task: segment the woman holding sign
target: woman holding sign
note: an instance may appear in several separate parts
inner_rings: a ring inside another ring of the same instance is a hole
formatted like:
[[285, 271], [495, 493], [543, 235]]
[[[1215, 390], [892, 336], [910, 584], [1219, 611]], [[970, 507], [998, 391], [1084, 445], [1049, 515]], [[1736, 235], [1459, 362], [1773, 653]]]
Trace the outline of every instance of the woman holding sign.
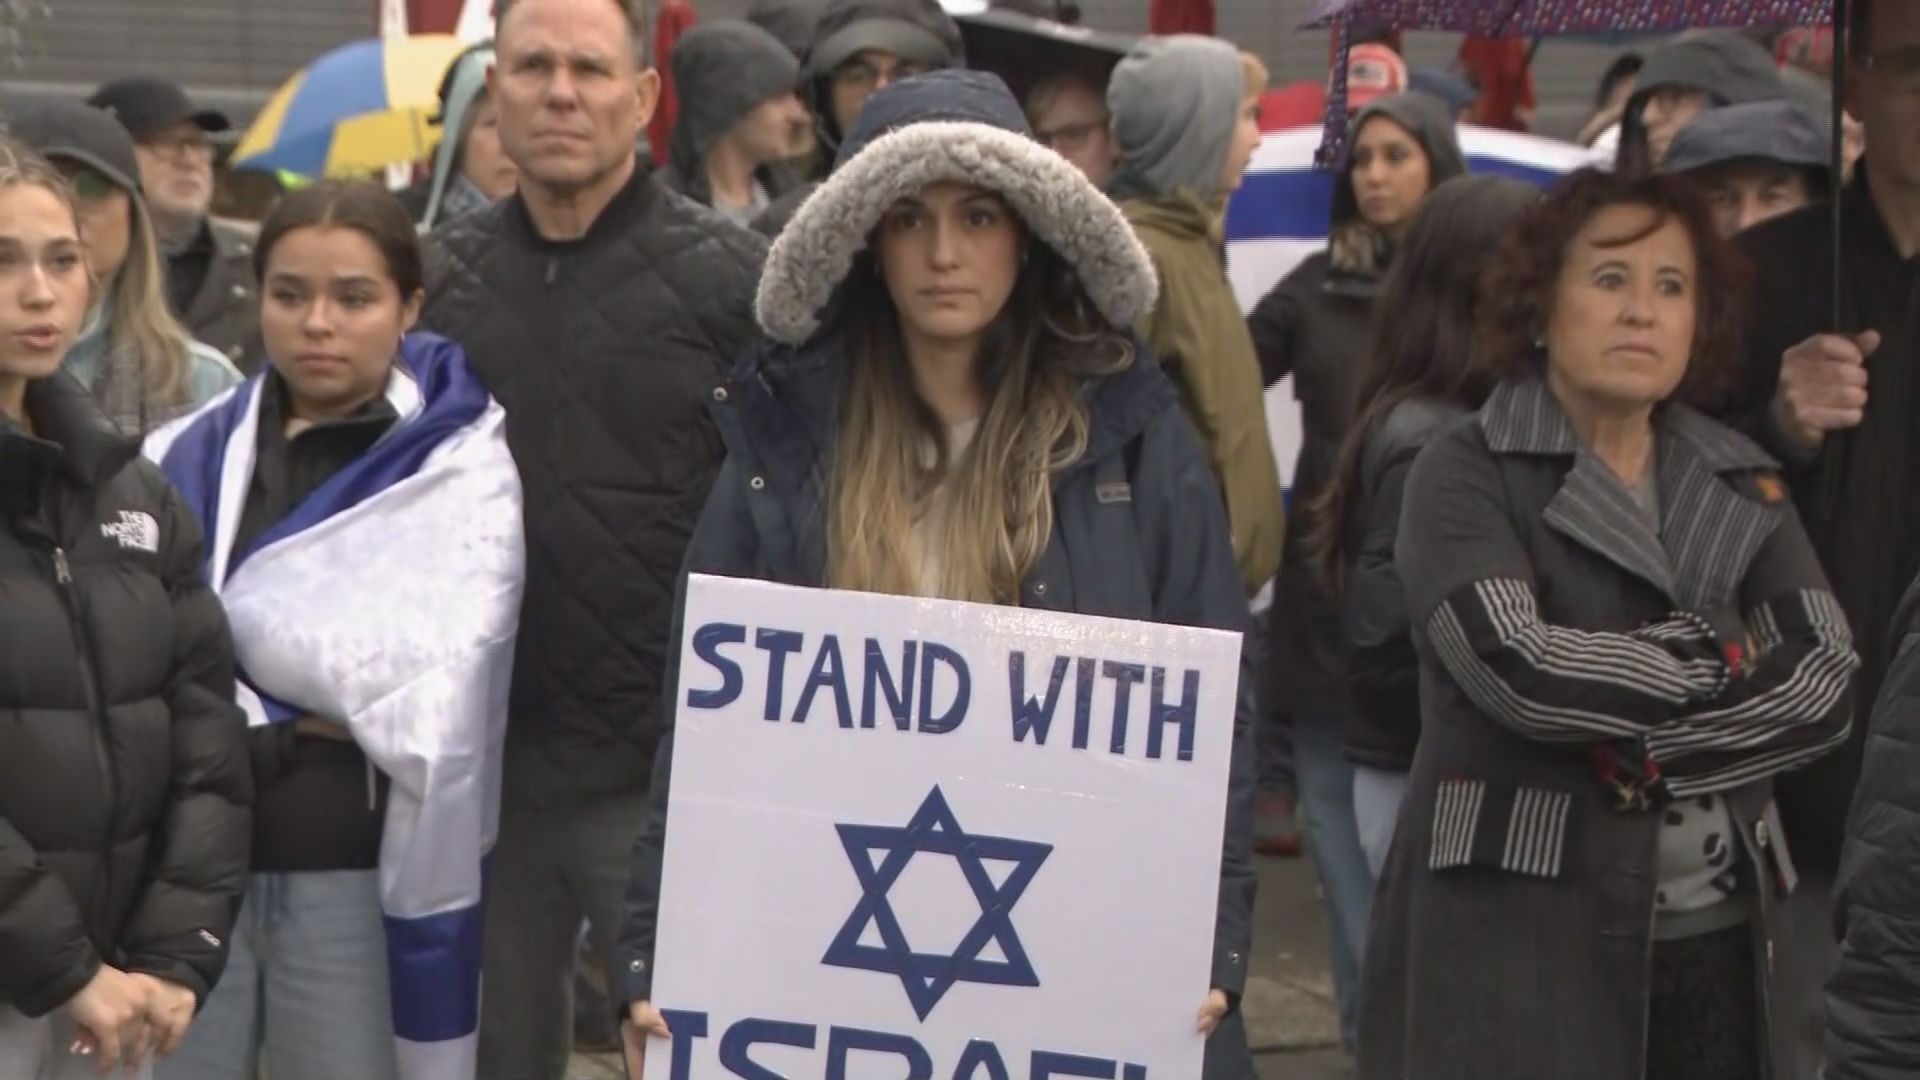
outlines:
[[1730, 1080], [1811, 1075], [1789, 1065], [1799, 1011], [1786, 995], [1806, 992], [1782, 909], [1797, 880], [1773, 802], [1774, 777], [1815, 760], [1845, 741], [1849, 679], [1857, 664], [1847, 625], [1771, 460], [1748, 441], [1681, 403], [1726, 376], [1735, 361], [1737, 270], [1700, 198], [1674, 179], [1631, 179], [1585, 171], [1526, 213], [1490, 264], [1478, 318], [1478, 349], [1501, 382], [1475, 417], [1450, 428], [1422, 450], [1406, 482], [1397, 563], [1419, 652], [1422, 724], [1407, 797], [1381, 885], [1366, 955], [1359, 1072], [1366, 1079], [1540, 1077], [1562, 1080]]
[[[1151, 308], [1157, 287], [1149, 259], [1116, 209], [1069, 164], [1032, 140], [1017, 102], [995, 76], [946, 70], [892, 85], [870, 100], [840, 151], [837, 168], [774, 245], [761, 285], [757, 313], [768, 338], [715, 393], [715, 414], [730, 451], [689, 551], [688, 571], [832, 588], [971, 601], [1239, 630], [1247, 613], [1217, 482], [1169, 380], [1139, 352], [1129, 328]], [[1210, 991], [1198, 1002], [1209, 1080], [1251, 1078], [1252, 1064], [1235, 1004], [1247, 971], [1253, 886], [1248, 829], [1251, 787], [1242, 716], [1236, 723]], [[653, 820], [641, 838], [617, 963], [627, 974], [630, 1063], [637, 1071], [645, 1035], [666, 1036], [668, 1026], [650, 1000], [672, 734], [658, 750]]]

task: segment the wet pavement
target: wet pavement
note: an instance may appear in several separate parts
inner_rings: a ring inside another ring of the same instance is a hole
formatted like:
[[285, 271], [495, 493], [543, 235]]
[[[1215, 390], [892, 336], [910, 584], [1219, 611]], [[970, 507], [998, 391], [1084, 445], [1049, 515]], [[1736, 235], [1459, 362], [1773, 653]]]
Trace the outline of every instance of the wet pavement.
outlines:
[[[1256, 918], [1256, 958], [1243, 1001], [1261, 1080], [1349, 1080], [1352, 1065], [1338, 1047], [1338, 1030], [1328, 964], [1325, 912], [1310, 859], [1259, 859], [1260, 889]], [[625, 1080], [621, 1065], [616, 1055], [575, 1055], [566, 1080]]]

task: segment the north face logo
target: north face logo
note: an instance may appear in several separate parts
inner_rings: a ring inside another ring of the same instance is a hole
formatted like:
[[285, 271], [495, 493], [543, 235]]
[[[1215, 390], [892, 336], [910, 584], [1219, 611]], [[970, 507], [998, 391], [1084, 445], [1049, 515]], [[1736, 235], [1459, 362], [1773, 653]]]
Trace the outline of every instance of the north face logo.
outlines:
[[159, 546], [159, 528], [156, 520], [151, 514], [135, 511], [119, 511], [119, 521], [101, 524], [101, 531], [106, 538], [117, 541], [122, 549], [136, 550], [148, 553], [157, 553]]

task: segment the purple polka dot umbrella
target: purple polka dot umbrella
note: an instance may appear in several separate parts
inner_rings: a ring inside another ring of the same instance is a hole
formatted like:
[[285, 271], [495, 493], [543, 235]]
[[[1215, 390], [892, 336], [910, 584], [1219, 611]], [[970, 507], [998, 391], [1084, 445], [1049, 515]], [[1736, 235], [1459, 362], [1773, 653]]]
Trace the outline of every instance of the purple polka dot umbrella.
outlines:
[[[1319, 167], [1333, 169], [1344, 163], [1347, 135], [1347, 66], [1351, 27], [1356, 24], [1371, 28], [1456, 31], [1479, 36], [1536, 38], [1548, 36], [1677, 31], [1692, 29], [1829, 25], [1836, 26], [1833, 101], [1834, 177], [1841, 176], [1848, 0], [1316, 0], [1306, 25], [1335, 25], [1339, 32], [1327, 102], [1325, 135], [1317, 159]], [[1843, 199], [1830, 199], [1835, 249], [1834, 312], [1844, 311], [1839, 299], [1841, 215]]]
[[[1452, 31], [1487, 37], [1529, 37], [1661, 32], [1706, 28], [1774, 27], [1832, 24], [1836, 8], [1845, 9], [1848, 0], [1317, 0], [1308, 17], [1307, 26], [1336, 25], [1340, 32], [1327, 101], [1326, 136], [1319, 155], [1323, 166], [1332, 167], [1342, 160], [1345, 150], [1347, 111], [1346, 69], [1351, 25], [1380, 28]], [[1836, 107], [1842, 96], [1836, 87]]]

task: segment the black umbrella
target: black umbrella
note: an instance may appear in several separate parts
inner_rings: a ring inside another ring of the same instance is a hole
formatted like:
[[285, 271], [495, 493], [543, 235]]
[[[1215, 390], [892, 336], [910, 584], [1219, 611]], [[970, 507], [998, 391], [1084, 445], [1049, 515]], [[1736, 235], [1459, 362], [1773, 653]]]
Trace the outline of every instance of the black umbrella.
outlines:
[[990, 9], [982, 12], [955, 16], [961, 30], [968, 67], [999, 75], [1022, 101], [1037, 82], [1057, 75], [1076, 74], [1102, 88], [1118, 62], [1138, 40], [1135, 36], [1100, 31], [1003, 9]]

